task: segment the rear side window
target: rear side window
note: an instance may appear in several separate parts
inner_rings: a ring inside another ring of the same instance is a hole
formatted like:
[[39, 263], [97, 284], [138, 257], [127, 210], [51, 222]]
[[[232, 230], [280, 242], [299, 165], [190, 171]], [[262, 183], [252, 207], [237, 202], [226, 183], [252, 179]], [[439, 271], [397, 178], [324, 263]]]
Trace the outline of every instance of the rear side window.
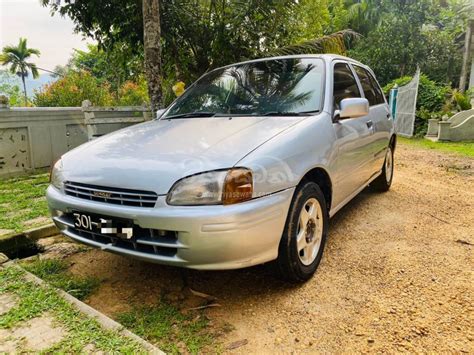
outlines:
[[340, 102], [344, 99], [348, 98], [361, 97], [361, 93], [360, 92], [355, 78], [350, 68], [347, 64], [343, 63], [337, 63], [334, 67], [334, 78], [333, 97], [335, 108], [340, 109]]
[[374, 77], [365, 69], [354, 64], [354, 68], [358, 76], [362, 86], [365, 96], [369, 102], [370, 106], [380, 104], [385, 102], [383, 94], [381, 90]]

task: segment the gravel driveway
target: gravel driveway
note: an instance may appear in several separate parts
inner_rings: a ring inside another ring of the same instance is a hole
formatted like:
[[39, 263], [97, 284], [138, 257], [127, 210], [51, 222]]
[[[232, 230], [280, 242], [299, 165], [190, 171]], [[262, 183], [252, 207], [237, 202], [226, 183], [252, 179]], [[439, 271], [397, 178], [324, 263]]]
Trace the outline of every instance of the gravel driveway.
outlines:
[[[332, 219], [326, 250], [319, 269], [312, 281], [300, 286], [289, 286], [273, 278], [267, 268], [263, 266], [242, 270], [219, 272], [198, 272], [143, 263], [95, 250], [73, 256], [73, 273], [101, 276], [104, 280], [99, 290], [87, 301], [94, 307], [110, 315], [127, 310], [133, 305], [156, 302], [160, 294], [182, 308], [192, 305], [194, 300], [189, 288], [215, 296], [220, 306], [203, 311], [217, 330], [230, 323], [232, 331], [224, 332], [216, 340], [225, 352], [246, 353], [266, 353], [300, 351], [331, 352], [460, 351], [474, 353], [474, 257], [474, 159], [401, 145], [396, 150], [396, 167], [393, 188], [383, 195], [365, 191]], [[231, 343], [237, 344], [233, 350], [228, 349]]]

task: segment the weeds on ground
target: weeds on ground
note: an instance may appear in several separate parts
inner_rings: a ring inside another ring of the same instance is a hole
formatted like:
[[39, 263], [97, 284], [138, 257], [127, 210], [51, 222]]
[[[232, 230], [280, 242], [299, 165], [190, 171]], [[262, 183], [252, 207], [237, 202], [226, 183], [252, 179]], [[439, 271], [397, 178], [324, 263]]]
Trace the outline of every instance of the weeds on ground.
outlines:
[[34, 224], [26, 226], [25, 222], [39, 217], [48, 217], [48, 211], [45, 196], [45, 192], [48, 185], [48, 173], [26, 176], [4, 180], [0, 180], [0, 229], [13, 230], [17, 232], [36, 226]]
[[466, 156], [470, 157], [474, 157], [474, 142], [434, 142], [430, 140], [422, 138], [407, 138], [399, 137], [398, 140], [400, 143], [409, 144], [428, 149], [434, 149], [447, 152], [455, 153]]
[[23, 270], [12, 267], [0, 268], [0, 294], [9, 292], [16, 295], [19, 299], [18, 304], [0, 317], [0, 329], [6, 329], [14, 327], [23, 321], [29, 320], [39, 316], [45, 312], [52, 314], [55, 318], [68, 333], [63, 340], [51, 348], [44, 351], [44, 353], [57, 352], [62, 353], [81, 353], [86, 345], [92, 344], [98, 350], [107, 353], [145, 353], [144, 349], [132, 340], [122, 336], [116, 332], [103, 329], [97, 321], [84, 315], [59, 296], [57, 292], [50, 287], [38, 285], [25, 280]]
[[[118, 315], [117, 320], [123, 325], [128, 328], [133, 332], [149, 341], [155, 343], [166, 352], [173, 353], [179, 353], [186, 350], [190, 353], [196, 354], [200, 352], [203, 347], [211, 343], [212, 339], [211, 335], [206, 331], [208, 324], [207, 318], [200, 313], [186, 314], [182, 314], [178, 309], [162, 300], [159, 304], [152, 306], [145, 306], [140, 308], [136, 308], [129, 312]], [[179, 344], [186, 349], [181, 349], [178, 344]]]
[[99, 286], [100, 282], [97, 278], [89, 277], [80, 277], [72, 275], [67, 271], [69, 265], [66, 261], [53, 259], [42, 260], [38, 259], [32, 262], [26, 262], [22, 264], [25, 269], [40, 278], [46, 281], [53, 286], [61, 289], [67, 292], [73, 296], [81, 300], [85, 299], [88, 296]]

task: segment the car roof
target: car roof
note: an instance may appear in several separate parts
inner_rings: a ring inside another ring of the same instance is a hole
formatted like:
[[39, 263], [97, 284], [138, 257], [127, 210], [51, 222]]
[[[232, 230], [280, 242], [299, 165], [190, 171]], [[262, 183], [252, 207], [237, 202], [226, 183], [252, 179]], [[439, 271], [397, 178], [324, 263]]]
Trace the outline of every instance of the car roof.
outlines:
[[354, 59], [344, 56], [336, 54], [300, 54], [296, 55], [289, 55], [281, 56], [267, 57], [250, 60], [230, 64], [216, 69], [220, 69], [243, 64], [258, 62], [265, 61], [286, 59], [299, 58], [318, 58], [322, 59], [327, 62], [330, 62], [334, 60], [341, 60], [345, 61], [365, 67], [367, 66], [360, 62]]

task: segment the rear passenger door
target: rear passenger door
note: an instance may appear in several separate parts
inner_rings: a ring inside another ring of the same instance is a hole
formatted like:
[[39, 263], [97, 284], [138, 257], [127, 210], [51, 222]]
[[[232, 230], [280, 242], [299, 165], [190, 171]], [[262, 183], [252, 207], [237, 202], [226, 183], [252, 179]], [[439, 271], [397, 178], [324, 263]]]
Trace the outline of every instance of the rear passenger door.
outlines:
[[370, 121], [372, 126], [371, 149], [373, 155], [372, 166], [372, 175], [379, 171], [380, 171], [384, 162], [387, 147], [390, 136], [390, 127], [389, 123], [390, 117], [390, 112], [381, 89], [371, 72], [365, 68], [355, 64], [351, 64], [357, 75], [365, 97], [369, 102], [369, 110], [368, 121]]
[[[362, 117], [352, 118], [334, 121], [333, 126], [336, 137], [337, 150], [335, 182], [337, 186], [334, 190], [334, 207], [343, 202], [365, 183], [370, 178], [373, 162], [372, 145], [372, 131], [367, 123], [369, 119], [367, 115]], [[347, 62], [338, 61], [333, 63], [333, 107], [334, 111], [340, 109], [340, 102], [345, 98], [363, 97], [356, 78], [355, 74]]]

